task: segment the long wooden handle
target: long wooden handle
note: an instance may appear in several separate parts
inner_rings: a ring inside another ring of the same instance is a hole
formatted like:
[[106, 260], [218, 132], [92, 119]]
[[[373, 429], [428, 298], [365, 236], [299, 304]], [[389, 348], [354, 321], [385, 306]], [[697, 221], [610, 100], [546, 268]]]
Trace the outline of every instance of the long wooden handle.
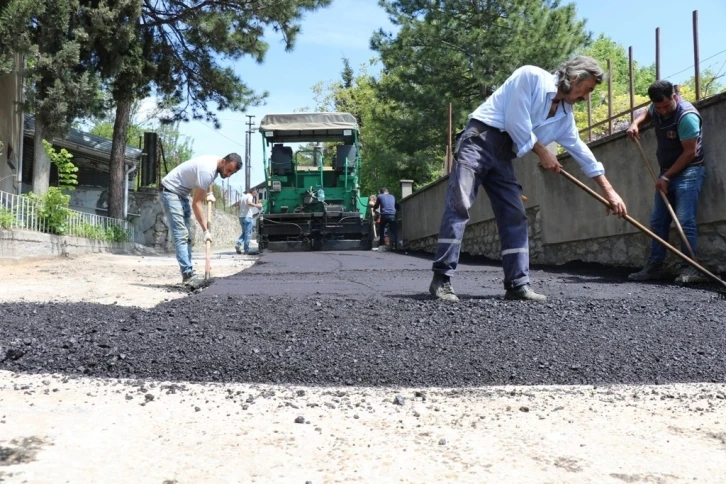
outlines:
[[[205, 279], [207, 280], [211, 279], [211, 241], [206, 241], [205, 271]], [[212, 201], [207, 201], [207, 230], [211, 232], [212, 205]], [[209, 190], [211, 193], [211, 186]]]
[[[713, 274], [695, 261], [684, 254], [680, 251], [634, 219], [628, 215], [622, 217], [641, 231], [665, 246], [669, 250], [705, 275], [713, 281], [726, 288], [726, 283], [717, 276]], [[603, 197], [563, 169], [559, 172], [566, 178], [606, 206], [611, 208], [610, 203]]]
[[[684, 232], [677, 216], [665, 193], [659, 190], [657, 190], [666, 206], [672, 218], [675, 223], [680, 236], [690, 255], [694, 260], [696, 259], [695, 252], [692, 248]], [[638, 139], [634, 137], [634, 140], [641, 154], [643, 161], [648, 168], [654, 182], [656, 184], [658, 179]]]

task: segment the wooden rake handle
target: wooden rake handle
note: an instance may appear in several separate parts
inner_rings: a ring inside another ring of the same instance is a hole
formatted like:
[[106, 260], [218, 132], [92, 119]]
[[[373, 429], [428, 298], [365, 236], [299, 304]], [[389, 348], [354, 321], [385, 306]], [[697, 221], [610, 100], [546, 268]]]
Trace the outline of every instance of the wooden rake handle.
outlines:
[[[205, 280], [211, 279], [211, 242], [206, 240], [205, 268]], [[212, 201], [207, 201], [207, 230], [211, 232], [212, 205]], [[208, 190], [208, 194], [212, 190], [211, 185]]]
[[[713, 274], [691, 258], [687, 256], [637, 221], [628, 215], [624, 215], [623, 218], [644, 233], [665, 246], [670, 251], [701, 272], [714, 282], [718, 284], [723, 288], [726, 288], [726, 283], [717, 276]], [[603, 197], [563, 169], [559, 173], [607, 207], [612, 208], [609, 202]]]
[[[684, 232], [676, 214], [665, 193], [659, 190], [657, 190], [666, 206], [676, 226], [682, 240], [692, 258], [695, 259], [695, 253], [690, 244]], [[648, 168], [654, 183], [657, 183], [658, 179], [638, 139], [637, 138], [633, 138], [640, 152], [643, 161]]]

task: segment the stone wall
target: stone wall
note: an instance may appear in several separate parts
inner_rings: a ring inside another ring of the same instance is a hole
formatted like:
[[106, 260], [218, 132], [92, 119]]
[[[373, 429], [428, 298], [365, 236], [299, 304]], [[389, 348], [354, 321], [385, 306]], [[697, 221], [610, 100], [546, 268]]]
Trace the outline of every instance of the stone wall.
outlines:
[[[173, 243], [170, 239], [167, 222], [159, 192], [155, 190], [143, 191], [134, 192], [130, 198], [129, 211], [135, 230], [136, 243], [144, 245], [159, 250], [170, 252], [174, 251]], [[232, 251], [235, 243], [241, 232], [241, 228], [238, 217], [220, 210], [213, 210], [211, 229], [213, 237], [213, 248], [229, 247]], [[202, 233], [192, 213], [192, 231], [193, 245], [202, 245]]]
[[[573, 261], [604, 263], [605, 260], [609, 266], [636, 267], [647, 260], [652, 241], [650, 237], [642, 233], [626, 234], [616, 237], [603, 237], [579, 241], [545, 245], [542, 241], [542, 219], [539, 207], [527, 209], [529, 237], [530, 260], [532, 264], [557, 265]], [[726, 273], [726, 222], [698, 225], [699, 254], [698, 262], [718, 273]], [[461, 248], [462, 253], [501, 260], [501, 250], [496, 222], [492, 219], [467, 226]], [[406, 250], [435, 253], [438, 234], [406, 242]], [[678, 273], [681, 265], [686, 263], [669, 252], [666, 259], [666, 269], [674, 275]], [[680, 237], [675, 230], [672, 230], [668, 242], [675, 247], [681, 249]]]

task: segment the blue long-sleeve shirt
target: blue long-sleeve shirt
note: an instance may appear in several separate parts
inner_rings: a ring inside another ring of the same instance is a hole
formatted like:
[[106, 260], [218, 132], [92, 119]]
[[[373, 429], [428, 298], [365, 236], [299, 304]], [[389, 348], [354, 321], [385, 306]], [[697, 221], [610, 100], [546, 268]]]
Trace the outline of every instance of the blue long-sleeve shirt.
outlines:
[[575, 159], [586, 176], [593, 177], [604, 174], [604, 166], [598, 162], [589, 147], [580, 139], [571, 104], [561, 100], [554, 116], [548, 118], [553, 99], [557, 93], [557, 77], [540, 68], [533, 66], [523, 66], [515, 71], [488, 99], [469, 116], [490, 126], [507, 132], [513, 140], [519, 158], [530, 152], [537, 141], [545, 145], [554, 141], [560, 144]]

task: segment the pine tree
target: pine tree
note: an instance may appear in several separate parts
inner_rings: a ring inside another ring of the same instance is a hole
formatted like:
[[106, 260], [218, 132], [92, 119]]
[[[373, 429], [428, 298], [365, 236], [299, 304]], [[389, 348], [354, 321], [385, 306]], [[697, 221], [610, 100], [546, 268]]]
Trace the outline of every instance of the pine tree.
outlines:
[[399, 27], [395, 35], [379, 30], [370, 43], [380, 54], [384, 68], [377, 88], [381, 96], [397, 104], [397, 109], [389, 111], [386, 123], [395, 136], [391, 139], [394, 149], [434, 168], [440, 166], [448, 128], [448, 104], [452, 103], [457, 114], [453, 124], [461, 126], [472, 111], [482, 102], [517, 68], [527, 63], [551, 70], [589, 41], [589, 35], [584, 29], [584, 22], [577, 19], [574, 5], [560, 6], [557, 0], [493, 0], [489, 1], [451, 0], [381, 0], [380, 4], [386, 8], [392, 23]]

